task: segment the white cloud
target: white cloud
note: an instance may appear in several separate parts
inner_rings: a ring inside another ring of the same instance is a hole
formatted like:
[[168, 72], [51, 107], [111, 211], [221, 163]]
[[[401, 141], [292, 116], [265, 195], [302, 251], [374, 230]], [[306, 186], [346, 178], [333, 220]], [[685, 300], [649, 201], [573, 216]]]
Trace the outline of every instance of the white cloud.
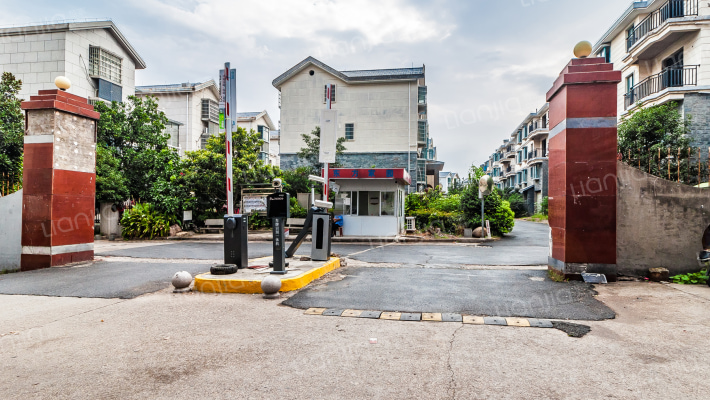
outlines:
[[221, 41], [243, 44], [246, 39], [250, 46], [255, 46], [255, 38], [267, 37], [283, 39], [300, 39], [331, 46], [339, 40], [330, 37], [333, 33], [344, 34], [352, 33], [359, 38], [353, 41], [363, 40], [368, 47], [392, 43], [411, 43], [430, 40], [440, 40], [450, 35], [454, 25], [437, 22], [403, 0], [288, 0], [235, 1], [225, 0], [178, 2], [163, 0], [130, 0], [133, 5], [147, 13], [157, 15]]

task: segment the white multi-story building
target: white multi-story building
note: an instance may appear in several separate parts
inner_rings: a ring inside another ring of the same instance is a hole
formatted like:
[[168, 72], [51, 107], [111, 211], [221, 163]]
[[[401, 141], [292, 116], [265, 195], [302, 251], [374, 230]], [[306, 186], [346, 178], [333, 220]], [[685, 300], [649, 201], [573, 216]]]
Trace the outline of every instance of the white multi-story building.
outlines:
[[[410, 190], [423, 189], [427, 186], [427, 165], [433, 161], [426, 158], [429, 144], [429, 133], [427, 117], [427, 92], [424, 67], [370, 70], [338, 71], [309, 56], [274, 80], [272, 85], [280, 91], [281, 125], [280, 155], [282, 168], [292, 169], [301, 164], [296, 154], [304, 145], [301, 135], [313, 131], [320, 123], [320, 111], [325, 108], [327, 86], [331, 87], [332, 109], [338, 111], [338, 137], [346, 137], [346, 150], [341, 162], [345, 168], [400, 168], [408, 170], [413, 179]], [[439, 165], [436, 178], [443, 165]]]
[[135, 88], [137, 97], [155, 96], [158, 101], [159, 109], [165, 113], [168, 118], [181, 124], [180, 128], [171, 130], [171, 146], [178, 148], [180, 155], [184, 156], [185, 152], [203, 149], [210, 135], [217, 135], [219, 131], [219, 89], [213, 80], [200, 83], [187, 83], [163, 85], [141, 86]]
[[278, 166], [277, 160], [272, 156], [270, 147], [272, 141], [270, 132], [276, 131], [276, 127], [273, 123], [267, 111], [263, 111], [259, 112], [237, 112], [237, 126], [243, 128], [248, 132], [253, 131], [259, 134], [264, 143], [261, 149], [260, 158], [264, 163]]
[[483, 166], [487, 173], [493, 177], [494, 182], [500, 189], [513, 188], [523, 194], [528, 206], [528, 210], [532, 215], [547, 194], [548, 190], [548, 155], [549, 115], [549, 104], [546, 103], [542, 108], [528, 115], [494, 153], [489, 158]]
[[270, 160], [270, 164], [280, 168], [280, 130], [270, 131], [269, 155]]
[[695, 146], [707, 147], [710, 143], [710, 127], [707, 122], [710, 115], [710, 2], [694, 0], [650, 0], [633, 2], [612, 25], [594, 47], [594, 53], [612, 63], [615, 70], [622, 70], [622, 81], [619, 85], [617, 108], [620, 119], [640, 106], [646, 107], [676, 101], [683, 115], [692, 115], [691, 136]]
[[54, 81], [57, 76], [66, 76], [73, 85], [67, 92], [88, 98], [91, 102], [100, 99], [111, 101], [123, 101], [135, 92], [135, 69], [145, 69], [146, 64], [112, 21], [93, 21], [91, 22], [61, 23], [40, 25], [0, 28], [0, 72], [10, 72], [23, 82], [19, 97], [27, 99], [41, 90], [56, 89]]
[[445, 172], [441, 171], [443, 172], [439, 172], [439, 185], [443, 193], [448, 193], [450, 189], [456, 185], [461, 183], [461, 181], [458, 174], [454, 172]]

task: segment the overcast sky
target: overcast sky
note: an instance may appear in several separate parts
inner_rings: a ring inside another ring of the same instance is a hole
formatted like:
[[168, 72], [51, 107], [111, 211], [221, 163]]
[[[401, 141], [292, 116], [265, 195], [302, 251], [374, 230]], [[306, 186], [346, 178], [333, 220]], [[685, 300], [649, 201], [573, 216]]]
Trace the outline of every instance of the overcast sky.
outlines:
[[444, 168], [464, 174], [471, 164], [481, 164], [527, 115], [545, 104], [545, 94], [560, 71], [571, 57], [574, 44], [582, 40], [596, 42], [632, 0], [316, 0], [130, 0], [110, 1], [35, 0], [31, 1], [3, 0], [0, 26], [83, 18], [111, 18], [146, 62], [148, 68], [136, 72], [137, 85], [204, 81], [216, 77], [224, 62], [229, 60], [238, 72], [238, 111], [267, 110], [275, 122], [279, 119], [277, 90], [271, 85], [273, 79], [310, 55], [339, 70], [389, 68], [426, 65], [430, 129], [440, 160], [447, 162]]

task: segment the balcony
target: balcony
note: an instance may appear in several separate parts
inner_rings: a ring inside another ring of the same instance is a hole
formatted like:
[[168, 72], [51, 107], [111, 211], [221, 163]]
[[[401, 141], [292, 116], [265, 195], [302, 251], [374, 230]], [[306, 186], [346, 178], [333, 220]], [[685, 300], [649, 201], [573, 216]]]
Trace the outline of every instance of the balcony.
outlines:
[[531, 165], [543, 162], [543, 161], [547, 160], [547, 155], [541, 151], [543, 150], [541, 149], [537, 149], [532, 152], [528, 153], [527, 161], [528, 165]]
[[629, 92], [624, 95], [625, 110], [627, 110], [643, 99], [667, 89], [672, 88], [691, 86], [697, 86], [697, 71], [699, 66], [686, 66], [670, 67], [665, 69], [658, 74], [650, 76], [633, 87]]
[[680, 18], [698, 15], [698, 6], [699, 0], [669, 0], [658, 9], [650, 14], [636, 26], [628, 32], [626, 43], [627, 54], [653, 31], [666, 24], [669, 19], [676, 18]]
[[428, 124], [426, 120], [419, 120], [418, 123], [418, 132], [417, 137], [418, 147], [426, 147], [428, 142]]
[[550, 130], [546, 127], [541, 127], [534, 130], [528, 135], [527, 140], [534, 140], [542, 138], [548, 136]]

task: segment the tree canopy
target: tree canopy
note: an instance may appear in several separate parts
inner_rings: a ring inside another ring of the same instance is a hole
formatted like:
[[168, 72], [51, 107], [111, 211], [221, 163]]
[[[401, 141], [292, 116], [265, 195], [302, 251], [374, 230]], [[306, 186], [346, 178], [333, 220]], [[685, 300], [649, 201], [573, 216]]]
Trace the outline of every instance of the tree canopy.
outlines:
[[24, 147], [23, 148], [24, 125], [24, 117], [21, 110], [21, 99], [17, 97], [22, 85], [22, 81], [15, 78], [13, 74], [8, 72], [4, 72], [0, 80], [0, 174], [17, 176], [22, 170]]

